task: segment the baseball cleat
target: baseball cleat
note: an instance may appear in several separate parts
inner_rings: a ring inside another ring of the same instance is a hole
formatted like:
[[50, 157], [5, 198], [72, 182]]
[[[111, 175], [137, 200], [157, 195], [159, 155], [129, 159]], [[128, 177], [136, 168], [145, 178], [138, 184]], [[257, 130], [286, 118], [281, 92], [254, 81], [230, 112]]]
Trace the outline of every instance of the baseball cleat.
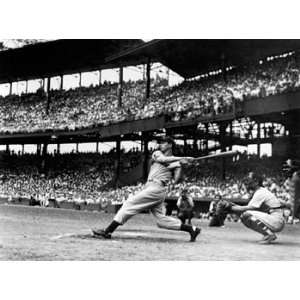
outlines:
[[191, 235], [190, 242], [195, 242], [196, 239], [199, 234], [200, 234], [201, 230], [199, 227], [196, 227], [195, 230], [194, 230], [189, 234]]
[[274, 234], [269, 234], [271, 235], [266, 235], [262, 238], [263, 239], [259, 241], [259, 243], [264, 244], [268, 244], [276, 240], [277, 238], [278, 237]]
[[107, 239], [111, 239], [111, 235], [110, 233], [106, 233], [105, 230], [94, 228], [92, 228], [92, 231], [93, 235], [97, 237], [101, 237]]

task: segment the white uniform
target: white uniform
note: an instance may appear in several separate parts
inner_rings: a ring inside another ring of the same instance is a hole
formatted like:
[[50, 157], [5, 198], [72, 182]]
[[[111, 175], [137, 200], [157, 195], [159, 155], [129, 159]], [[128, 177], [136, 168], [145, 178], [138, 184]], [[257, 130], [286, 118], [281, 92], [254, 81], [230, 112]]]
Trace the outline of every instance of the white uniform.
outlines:
[[165, 215], [165, 211], [164, 202], [166, 195], [167, 190], [166, 186], [168, 182], [172, 179], [172, 170], [167, 167], [171, 164], [164, 164], [157, 161], [157, 157], [162, 153], [159, 151], [155, 151], [152, 156], [153, 162], [150, 169], [147, 182], [144, 187], [143, 190], [134, 195], [130, 197], [125, 201], [123, 205], [114, 218], [114, 221], [123, 224], [129, 219], [133, 216], [141, 212], [149, 209], [157, 220], [157, 225], [162, 228], [174, 230], [180, 230], [181, 225], [181, 221], [179, 219], [168, 216]]
[[283, 214], [283, 209], [281, 208], [281, 204], [274, 194], [273, 194], [268, 190], [266, 188], [260, 187], [254, 194], [248, 205], [256, 208], [258, 210], [254, 210], [246, 211], [255, 217], [266, 225], [274, 232], [278, 232], [282, 230], [284, 226], [285, 222]]

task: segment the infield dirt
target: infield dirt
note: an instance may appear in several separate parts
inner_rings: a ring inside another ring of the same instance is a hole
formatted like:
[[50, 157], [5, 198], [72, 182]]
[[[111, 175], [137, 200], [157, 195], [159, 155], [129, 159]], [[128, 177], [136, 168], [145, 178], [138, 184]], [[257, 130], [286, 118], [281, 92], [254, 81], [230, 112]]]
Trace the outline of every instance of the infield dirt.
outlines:
[[112, 240], [105, 240], [94, 238], [91, 234], [90, 228], [96, 226], [105, 227], [114, 215], [109, 214], [59, 209], [6, 205], [0, 205], [0, 260], [42, 260], [46, 261], [59, 260], [112, 260], [116, 261], [129, 260], [252, 260], [300, 260], [300, 225], [287, 225], [274, 244], [268, 245], [261, 245], [257, 243], [261, 236], [244, 227], [241, 223], [227, 223], [224, 228], [209, 228], [206, 220], [193, 219], [193, 224], [201, 226], [202, 232], [195, 243], [190, 243], [188, 234], [183, 232], [163, 230], [156, 227], [154, 218], [147, 214], [142, 214], [134, 217], [126, 224], [116, 231]]

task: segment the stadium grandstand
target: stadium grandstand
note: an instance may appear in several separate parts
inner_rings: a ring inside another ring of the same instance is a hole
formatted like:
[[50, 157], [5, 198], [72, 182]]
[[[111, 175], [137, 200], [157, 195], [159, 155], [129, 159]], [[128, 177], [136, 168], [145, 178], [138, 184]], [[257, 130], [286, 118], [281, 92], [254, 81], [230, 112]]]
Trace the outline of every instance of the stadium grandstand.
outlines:
[[[218, 194], [237, 202], [247, 201], [248, 196], [242, 187], [241, 179], [249, 170], [258, 169], [267, 177], [265, 184], [283, 200], [289, 198], [285, 180], [280, 171], [282, 162], [288, 158], [298, 158], [300, 146], [298, 121], [300, 106], [298, 99], [300, 95], [300, 40], [153, 40], [147, 43], [140, 40], [56, 40], [40, 42], [15, 49], [6, 49], [0, 52], [0, 81], [6, 92], [0, 99], [0, 143], [3, 148], [1, 155], [1, 201], [37, 203], [44, 205], [88, 209], [115, 210], [132, 193], [140, 189], [147, 173], [149, 157], [156, 137], [165, 134], [171, 135], [177, 142], [176, 153], [193, 156], [199, 156], [231, 149], [240, 149], [240, 154], [233, 165], [229, 159], [211, 162], [186, 172], [185, 181], [168, 193], [170, 206], [178, 196], [180, 188], [187, 184], [200, 209], [206, 212], [210, 201]], [[129, 79], [126, 74], [128, 68], [137, 68], [140, 78], [136, 80]], [[82, 153], [79, 148], [86, 143], [93, 144], [93, 151]], [[83, 84], [85, 73], [95, 74], [93, 83]], [[78, 83], [70, 89], [66, 88], [66, 81], [69, 75]], [[66, 145], [76, 145], [70, 153], [62, 153], [61, 146]], [[104, 79], [104, 74], [113, 70], [115, 75], [114, 81]], [[34, 145], [35, 153], [26, 153], [26, 145]], [[101, 150], [106, 143], [111, 146], [106, 152]], [[177, 78], [174, 84], [170, 84], [172, 75]], [[18, 86], [22, 81], [24, 90], [19, 91]]]

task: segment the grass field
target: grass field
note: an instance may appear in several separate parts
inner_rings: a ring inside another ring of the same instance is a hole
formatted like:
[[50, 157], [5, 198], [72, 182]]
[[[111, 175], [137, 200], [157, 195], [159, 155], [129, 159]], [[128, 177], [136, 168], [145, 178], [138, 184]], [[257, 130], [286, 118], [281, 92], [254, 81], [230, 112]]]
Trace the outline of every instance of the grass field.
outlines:
[[112, 214], [98, 213], [70, 210], [7, 205], [0, 205], [0, 260], [113, 260], [117, 261], [124, 260], [300, 260], [300, 225], [287, 225], [274, 244], [268, 245], [261, 245], [256, 242], [261, 236], [249, 230], [239, 223], [227, 223], [224, 228], [209, 228], [206, 221], [194, 219], [193, 223], [202, 226], [202, 232], [195, 243], [188, 242], [190, 236], [183, 232], [163, 230], [156, 227], [155, 223], [150, 215], [144, 214], [136, 216], [116, 232], [112, 241], [93, 238], [89, 229], [96, 225], [103, 227], [111, 220]]

